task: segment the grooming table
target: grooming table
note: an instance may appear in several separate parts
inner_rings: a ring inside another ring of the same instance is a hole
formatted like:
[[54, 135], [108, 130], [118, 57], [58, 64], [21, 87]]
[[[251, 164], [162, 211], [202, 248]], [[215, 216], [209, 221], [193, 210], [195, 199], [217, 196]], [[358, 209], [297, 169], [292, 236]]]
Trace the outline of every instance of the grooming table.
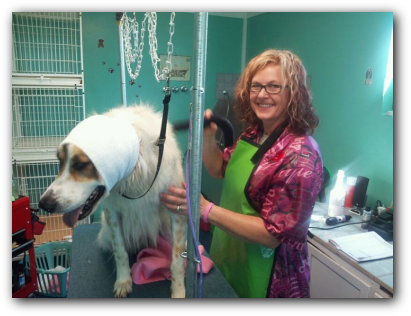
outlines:
[[[97, 235], [101, 228], [101, 223], [94, 223], [92, 224], [79, 226], [74, 229], [72, 250], [70, 278], [67, 298], [113, 298], [113, 288], [116, 277], [116, 273], [115, 262], [112, 254], [102, 251], [97, 244]], [[209, 273], [203, 275], [202, 298], [237, 298], [237, 295], [218, 269], [215, 265]], [[133, 291], [127, 298], [170, 298], [171, 294], [171, 281], [166, 280], [142, 285], [137, 285], [133, 283]], [[130, 267], [136, 262], [137, 254], [130, 257]]]

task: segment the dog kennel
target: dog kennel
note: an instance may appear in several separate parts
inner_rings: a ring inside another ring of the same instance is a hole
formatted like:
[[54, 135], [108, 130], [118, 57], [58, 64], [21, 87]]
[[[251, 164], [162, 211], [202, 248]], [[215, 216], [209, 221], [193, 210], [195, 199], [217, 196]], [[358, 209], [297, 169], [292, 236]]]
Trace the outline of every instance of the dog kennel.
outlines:
[[[76, 12], [14, 12], [12, 16], [12, 170], [14, 179], [17, 180], [20, 195], [28, 196], [30, 200], [30, 207], [38, 210], [38, 203], [41, 195], [52, 182], [58, 173], [59, 165], [56, 155], [56, 149], [59, 144], [74, 127], [85, 118], [85, 95], [83, 83], [82, 32], [81, 14]], [[36, 237], [36, 243], [40, 244], [46, 242], [63, 240], [72, 234], [72, 230], [63, 224], [61, 215], [52, 215], [40, 210], [37, 214], [46, 225], [42, 235]], [[79, 224], [89, 222], [84, 220]]]

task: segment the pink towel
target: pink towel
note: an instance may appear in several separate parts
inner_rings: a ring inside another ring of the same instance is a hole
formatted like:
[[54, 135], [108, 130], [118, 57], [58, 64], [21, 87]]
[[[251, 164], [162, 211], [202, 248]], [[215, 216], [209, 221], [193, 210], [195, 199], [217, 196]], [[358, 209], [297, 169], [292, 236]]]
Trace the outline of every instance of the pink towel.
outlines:
[[[164, 280], [171, 280], [171, 273], [170, 269], [172, 256], [172, 246], [167, 240], [162, 237], [158, 237], [157, 244], [157, 248], [147, 248], [140, 251], [137, 257], [137, 262], [132, 267], [132, 279], [135, 284], [144, 284]], [[200, 244], [199, 249], [201, 256], [203, 271], [205, 275], [212, 269], [213, 265], [212, 260], [203, 255], [204, 251], [204, 247]], [[200, 273], [200, 268], [197, 264], [197, 272]]]
[[[47, 286], [47, 292], [50, 293], [54, 293], [61, 294], [60, 288], [58, 280], [58, 277], [55, 273], [54, 276], [54, 282], [50, 280], [50, 282]], [[67, 272], [66, 290], [66, 291], [68, 290], [69, 282], [69, 272]], [[54, 287], [55, 284], [55, 289]]]

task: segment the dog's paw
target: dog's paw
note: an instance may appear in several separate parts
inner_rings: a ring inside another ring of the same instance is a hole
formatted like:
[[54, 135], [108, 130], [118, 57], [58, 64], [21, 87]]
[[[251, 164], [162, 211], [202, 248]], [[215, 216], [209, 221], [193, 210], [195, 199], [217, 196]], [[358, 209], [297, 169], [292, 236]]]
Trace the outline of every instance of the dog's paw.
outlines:
[[127, 297], [128, 294], [132, 292], [132, 282], [131, 278], [125, 281], [121, 281], [117, 280], [115, 283], [114, 288], [114, 296], [118, 298], [122, 298]]
[[183, 288], [179, 288], [181, 289], [176, 289], [172, 290], [171, 298], [185, 298], [185, 289]]

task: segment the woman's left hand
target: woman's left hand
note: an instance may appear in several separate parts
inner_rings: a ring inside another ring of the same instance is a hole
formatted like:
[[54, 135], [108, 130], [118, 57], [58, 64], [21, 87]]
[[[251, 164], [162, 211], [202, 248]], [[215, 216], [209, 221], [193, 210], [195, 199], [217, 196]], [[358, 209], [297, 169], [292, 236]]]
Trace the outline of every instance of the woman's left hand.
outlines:
[[160, 193], [160, 203], [173, 213], [187, 216], [187, 209], [186, 188], [186, 184], [182, 182], [183, 188], [179, 187], [174, 187], [176, 186], [169, 187], [167, 192]]
[[[160, 203], [173, 213], [188, 216], [188, 211], [186, 195], [186, 184], [183, 182], [182, 184], [183, 188], [173, 186], [168, 188], [168, 191], [160, 193]], [[205, 209], [209, 203], [200, 193], [200, 217], [202, 217]]]

